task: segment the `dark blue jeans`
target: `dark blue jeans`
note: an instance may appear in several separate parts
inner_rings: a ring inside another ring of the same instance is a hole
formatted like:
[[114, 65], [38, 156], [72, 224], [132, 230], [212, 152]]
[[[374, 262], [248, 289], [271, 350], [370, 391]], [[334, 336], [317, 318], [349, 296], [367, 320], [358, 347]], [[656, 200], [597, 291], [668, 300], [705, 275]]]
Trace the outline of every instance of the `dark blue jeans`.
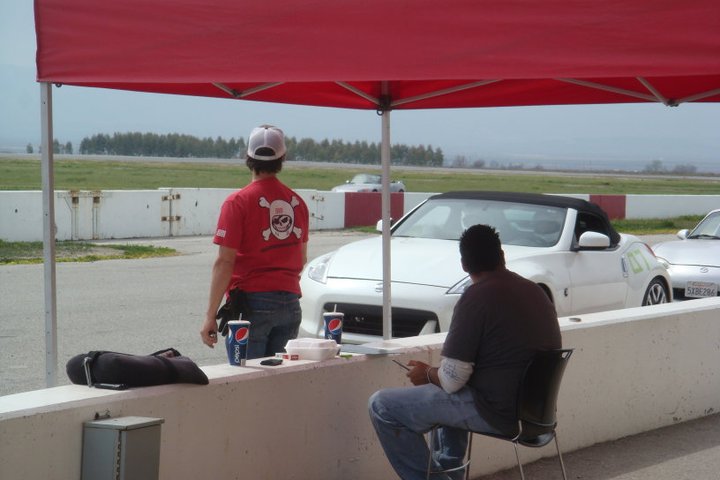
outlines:
[[[389, 461], [400, 478], [404, 480], [420, 480], [426, 478], [429, 450], [424, 436], [434, 425], [444, 425], [438, 432], [432, 454], [435, 469], [460, 466], [467, 445], [469, 429], [491, 433], [495, 431], [478, 413], [472, 391], [466, 386], [451, 395], [438, 386], [427, 384], [420, 386], [389, 388], [377, 391], [369, 398], [369, 408], [370, 418], [382, 446]], [[431, 477], [445, 480], [465, 477], [462, 470], [449, 475]]]
[[285, 351], [285, 346], [288, 341], [297, 337], [301, 320], [301, 312], [298, 294], [282, 291], [274, 291], [272, 292], [247, 292], [247, 300], [251, 313], [247, 317], [243, 314], [243, 319], [251, 322], [248, 350], [248, 359], [272, 356], [276, 353]]

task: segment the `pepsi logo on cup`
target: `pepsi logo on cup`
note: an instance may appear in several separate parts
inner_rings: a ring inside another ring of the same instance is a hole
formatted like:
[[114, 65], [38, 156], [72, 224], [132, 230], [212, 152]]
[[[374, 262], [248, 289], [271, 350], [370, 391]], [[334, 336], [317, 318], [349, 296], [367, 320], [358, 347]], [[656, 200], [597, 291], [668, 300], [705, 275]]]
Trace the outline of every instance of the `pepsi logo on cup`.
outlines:
[[328, 323], [328, 329], [331, 335], [337, 335], [342, 333], [342, 321], [338, 318], [333, 318], [335, 319], [331, 319]]
[[234, 336], [237, 343], [242, 345], [247, 344], [249, 337], [249, 329], [245, 327], [241, 327], [236, 331]]

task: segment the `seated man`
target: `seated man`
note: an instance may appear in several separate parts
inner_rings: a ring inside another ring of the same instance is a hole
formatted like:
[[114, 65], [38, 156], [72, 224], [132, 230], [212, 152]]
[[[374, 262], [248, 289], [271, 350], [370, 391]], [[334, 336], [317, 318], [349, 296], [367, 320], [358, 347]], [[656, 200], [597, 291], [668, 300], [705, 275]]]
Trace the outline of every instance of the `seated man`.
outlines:
[[462, 295], [455, 308], [452, 321], [444, 344], [439, 369], [415, 360], [408, 362], [412, 368], [407, 375], [414, 386], [384, 389], [373, 394], [369, 401], [370, 417], [390, 463], [402, 479], [425, 479], [429, 452], [423, 434], [436, 425], [440, 425], [433, 456], [437, 467], [450, 468], [461, 464], [467, 441], [466, 429], [494, 433], [516, 433], [518, 428], [516, 414], [517, 387], [525, 368], [536, 351], [561, 348], [561, 337], [554, 306], [541, 288], [534, 283], [506, 269], [503, 250], [494, 228], [484, 225], [475, 225], [464, 232], [460, 241], [461, 264], [473, 282]]

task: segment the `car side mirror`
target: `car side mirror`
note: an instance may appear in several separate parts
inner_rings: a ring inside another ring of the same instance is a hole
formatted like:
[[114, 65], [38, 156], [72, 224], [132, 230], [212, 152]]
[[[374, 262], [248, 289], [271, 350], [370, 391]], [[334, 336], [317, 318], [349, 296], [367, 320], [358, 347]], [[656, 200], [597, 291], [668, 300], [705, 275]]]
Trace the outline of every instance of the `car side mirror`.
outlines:
[[[383, 222], [383, 220], [381, 219], [377, 221], [376, 225], [376, 229], [378, 232], [382, 232]], [[393, 225], [393, 221], [391, 217], [390, 222], [391, 227]]]
[[683, 240], [687, 238], [689, 233], [689, 229], [682, 229], [678, 231], [676, 235], [677, 237]]
[[608, 236], [598, 232], [588, 231], [582, 234], [579, 239], [578, 244], [580, 248], [608, 248], [610, 245], [610, 239]]

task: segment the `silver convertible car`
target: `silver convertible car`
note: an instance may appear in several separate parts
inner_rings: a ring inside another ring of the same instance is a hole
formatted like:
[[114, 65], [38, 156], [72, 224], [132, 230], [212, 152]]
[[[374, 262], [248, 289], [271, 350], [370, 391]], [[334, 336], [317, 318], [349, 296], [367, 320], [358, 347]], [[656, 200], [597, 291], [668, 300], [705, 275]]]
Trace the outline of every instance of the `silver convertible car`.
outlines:
[[[432, 196], [404, 216], [391, 228], [391, 296], [393, 337], [405, 337], [448, 330], [454, 306], [470, 280], [460, 266], [459, 239], [463, 231], [473, 224], [489, 224], [496, 228], [502, 242], [508, 268], [536, 282], [554, 302], [558, 315], [563, 316], [661, 303], [671, 301], [670, 281], [666, 268], [658, 262], [650, 248], [636, 237], [617, 233], [610, 223], [605, 212], [596, 205], [580, 199], [552, 195], [494, 192], [452, 192]], [[382, 336], [382, 256], [381, 237], [351, 243], [309, 262], [301, 276], [302, 335], [321, 336], [323, 329], [322, 313], [336, 309], [344, 313], [343, 340], [349, 343], [374, 341]]]
[[680, 230], [677, 234], [680, 240], [665, 242], [653, 246], [653, 250], [661, 262], [667, 266], [671, 279], [675, 299], [682, 299], [712, 297], [717, 296], [720, 282], [720, 210], [713, 210], [704, 217], [692, 231], [686, 229]]

